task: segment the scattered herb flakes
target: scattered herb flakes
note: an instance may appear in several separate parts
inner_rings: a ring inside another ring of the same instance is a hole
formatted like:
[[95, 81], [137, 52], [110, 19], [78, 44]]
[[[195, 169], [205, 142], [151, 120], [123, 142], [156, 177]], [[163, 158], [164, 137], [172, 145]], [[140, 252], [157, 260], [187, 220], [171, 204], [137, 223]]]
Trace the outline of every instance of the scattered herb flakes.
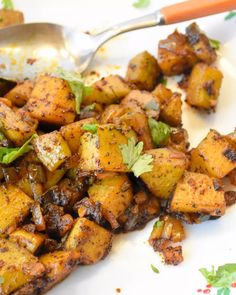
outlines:
[[156, 121], [155, 119], [151, 118], [148, 119], [148, 123], [151, 133], [152, 139], [155, 145], [158, 146], [164, 145], [168, 139], [170, 135], [171, 130], [170, 126], [160, 121]]
[[82, 127], [82, 128], [84, 131], [88, 131], [94, 134], [97, 133], [97, 124], [84, 124]]
[[152, 270], [154, 271], [152, 272], [159, 273], [160, 273], [159, 269], [158, 269], [152, 264], [150, 265]]
[[167, 86], [167, 78], [163, 77], [160, 79], [160, 83], [164, 85], [165, 86]]
[[210, 44], [213, 49], [218, 50], [220, 49], [220, 45], [221, 45], [220, 41], [213, 39], [209, 39]]
[[2, 0], [2, 5], [3, 9], [12, 10], [14, 10], [14, 6], [12, 0]]
[[140, 9], [147, 8], [149, 5], [150, 7], [151, 1], [149, 0], [137, 0], [137, 2], [133, 3], [133, 7], [138, 8], [136, 9]]
[[80, 107], [83, 100], [83, 97], [91, 93], [91, 87], [85, 86], [84, 82], [80, 74], [73, 72], [68, 72], [61, 68], [59, 68], [56, 74], [58, 74], [59, 77], [67, 81], [75, 97], [76, 107], [76, 113], [79, 114], [80, 114]]
[[0, 147], [0, 163], [3, 164], [8, 164], [12, 162], [24, 154], [28, 152], [32, 149], [32, 145], [31, 147], [30, 143], [33, 139], [37, 137], [37, 135], [35, 134], [31, 136], [31, 138], [26, 141], [21, 147], [13, 148], [4, 147]]
[[221, 266], [220, 265], [216, 271], [213, 265], [210, 271], [209, 271], [205, 268], [198, 269], [201, 273], [206, 279], [208, 283], [212, 286], [216, 288], [218, 288], [217, 293], [217, 295], [228, 295], [230, 294], [230, 290], [232, 283], [236, 281], [236, 263], [231, 263], [233, 264], [226, 264]]
[[225, 20], [230, 20], [235, 17], [236, 17], [236, 11], [231, 11], [225, 16]]
[[152, 171], [153, 167], [152, 165], [153, 159], [151, 155], [143, 154], [142, 153], [144, 144], [142, 143], [144, 142], [138, 142], [136, 145], [136, 141], [135, 138], [129, 138], [127, 144], [123, 144], [119, 146], [122, 156], [124, 164], [133, 172], [136, 177], [138, 177], [143, 173]]

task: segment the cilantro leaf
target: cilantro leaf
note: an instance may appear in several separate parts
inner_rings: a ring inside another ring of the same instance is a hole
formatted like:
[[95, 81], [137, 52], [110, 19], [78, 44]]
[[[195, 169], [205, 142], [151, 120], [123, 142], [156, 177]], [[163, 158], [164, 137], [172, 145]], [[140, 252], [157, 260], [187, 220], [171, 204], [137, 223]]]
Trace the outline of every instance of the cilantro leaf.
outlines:
[[97, 124], [84, 124], [82, 127], [82, 128], [84, 131], [88, 131], [94, 134], [97, 133]]
[[3, 164], [8, 164], [12, 162], [24, 154], [28, 152], [32, 149], [32, 145], [31, 147], [30, 143], [37, 135], [35, 134], [31, 136], [31, 138], [26, 141], [21, 147], [13, 148], [4, 147], [0, 147], [0, 163]]
[[212, 285], [214, 287], [219, 288], [221, 289], [218, 289], [217, 295], [228, 295], [230, 291], [231, 284], [236, 280], [236, 263], [231, 263], [233, 264], [226, 264], [221, 266], [220, 265], [216, 271], [213, 265], [210, 271], [209, 271], [205, 268], [198, 269], [205, 278], [206, 278], [208, 283]]
[[152, 270], [154, 271], [152, 272], [159, 273], [160, 272], [159, 269], [158, 269], [152, 264], [150, 265]]
[[12, 10], [14, 9], [14, 6], [12, 0], [2, 0], [2, 3], [3, 9]]
[[231, 11], [225, 16], [225, 20], [229, 20], [235, 17], [236, 17], [236, 11]]
[[220, 41], [213, 39], [209, 39], [210, 45], [213, 49], [218, 50], [220, 49], [220, 45], [221, 45]]
[[89, 111], [93, 111], [96, 107], [96, 103], [91, 103], [93, 104], [88, 105], [85, 107], [84, 107], [82, 111], [86, 112]]
[[61, 78], [67, 81], [75, 97], [76, 107], [76, 113], [79, 114], [80, 114], [80, 107], [83, 100], [83, 97], [88, 94], [91, 90], [91, 87], [88, 87], [84, 85], [84, 82], [80, 74], [73, 72], [68, 72], [61, 68], [59, 68], [57, 72], [57, 73], [60, 77]]
[[0, 278], [0, 285], [4, 283], [4, 279], [1, 275]]
[[162, 77], [159, 82], [165, 86], [167, 86], [167, 78]]
[[151, 118], [148, 119], [148, 123], [151, 133], [152, 139], [155, 145], [158, 146], [164, 145], [168, 139], [170, 135], [171, 129], [168, 125], [160, 121], [156, 121], [155, 119]]
[[150, 5], [151, 1], [149, 0], [137, 0], [137, 2], [133, 3], [133, 7], [140, 9], [145, 8], [146, 8]]
[[164, 225], [164, 221], [159, 220], [155, 222], [153, 226], [153, 228], [160, 228]]
[[143, 173], [152, 171], [153, 166], [151, 165], [153, 161], [153, 159], [151, 155], [149, 155], [145, 154], [141, 155], [143, 148], [144, 145], [142, 141], [136, 144], [135, 137], [134, 139], [133, 137], [128, 139], [128, 143], [127, 144], [123, 144], [119, 146], [122, 156], [124, 164], [133, 172], [136, 177], [138, 177]]

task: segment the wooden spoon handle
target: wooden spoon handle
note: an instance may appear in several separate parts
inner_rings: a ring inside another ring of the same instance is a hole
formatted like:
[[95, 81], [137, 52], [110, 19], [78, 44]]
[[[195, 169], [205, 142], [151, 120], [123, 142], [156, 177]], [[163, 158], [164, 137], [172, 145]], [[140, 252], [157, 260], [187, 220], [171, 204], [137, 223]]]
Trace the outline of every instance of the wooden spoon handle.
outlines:
[[192, 19], [210, 15], [219, 13], [231, 10], [236, 9], [236, 0], [189, 0], [187, 1], [168, 6], [161, 9], [161, 12], [164, 18], [166, 24], [171, 24]]

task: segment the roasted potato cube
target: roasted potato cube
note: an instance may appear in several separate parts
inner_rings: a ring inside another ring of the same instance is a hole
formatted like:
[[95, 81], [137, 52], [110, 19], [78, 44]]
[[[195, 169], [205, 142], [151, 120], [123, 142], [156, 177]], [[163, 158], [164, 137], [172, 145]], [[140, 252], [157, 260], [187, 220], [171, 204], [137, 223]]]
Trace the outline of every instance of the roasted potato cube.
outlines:
[[127, 83], [124, 79], [117, 75], [112, 75], [105, 77], [91, 85], [92, 90], [90, 94], [84, 97], [83, 102], [84, 104], [89, 105], [95, 102], [102, 104], [108, 105], [113, 103], [117, 103], [130, 92], [133, 88], [132, 86]]
[[1, 18], [0, 25], [0, 29], [3, 28], [13, 25], [21, 24], [24, 23], [24, 16], [22, 12], [16, 10], [2, 9], [0, 11], [0, 20]]
[[79, 218], [75, 224], [68, 237], [65, 243], [65, 249], [70, 250], [76, 250], [80, 255], [80, 262], [84, 264], [90, 264], [95, 263], [102, 259], [107, 255], [110, 250], [112, 241], [112, 234], [108, 231], [102, 227], [91, 221], [85, 218]]
[[46, 278], [46, 283], [42, 290], [42, 292], [48, 291], [50, 289], [56, 284], [58, 283], [67, 277], [75, 267], [78, 264], [80, 255], [75, 251], [54, 251], [56, 252], [49, 253], [42, 255], [39, 259], [40, 261], [44, 266], [47, 271]]
[[160, 102], [158, 98], [156, 96], [149, 92], [142, 90], [133, 90], [122, 100], [121, 105], [131, 109], [132, 110], [138, 112], [145, 112], [147, 116], [153, 118], [157, 120], [159, 116], [160, 110]]
[[170, 194], [174, 189], [175, 186], [183, 174], [188, 165], [188, 160], [185, 154], [171, 149], [165, 148], [158, 148], [160, 149], [155, 149], [144, 152], [147, 154], [152, 155], [153, 159], [153, 171], [144, 173], [140, 177], [144, 182], [147, 186], [150, 191], [157, 197], [164, 198], [168, 198]]
[[209, 109], [213, 108], [214, 109], [217, 103], [217, 99], [219, 95], [223, 76], [220, 70], [213, 66], [209, 66], [203, 63], [199, 63], [195, 65], [191, 73], [188, 84], [186, 100], [187, 103], [192, 106], [197, 107], [204, 109]]
[[20, 146], [35, 133], [36, 128], [37, 130], [38, 122], [34, 119], [32, 119], [29, 115], [25, 114], [24, 115], [24, 116], [20, 113], [12, 109], [5, 104], [1, 102], [0, 103], [0, 131], [11, 141], [17, 146]]
[[18, 84], [4, 96], [11, 101], [14, 105], [21, 107], [26, 104], [30, 97], [34, 86], [34, 82], [30, 80], [26, 80]]
[[88, 192], [90, 199], [95, 202], [99, 202], [101, 205], [103, 210], [107, 211], [113, 215], [117, 219], [120, 215], [124, 213], [124, 212], [131, 203], [133, 197], [131, 184], [128, 178], [125, 174], [121, 174], [116, 176], [103, 179], [96, 182], [89, 188]]
[[128, 168], [123, 162], [121, 151], [119, 146], [122, 144], [127, 144], [129, 138], [134, 137], [136, 140], [136, 135], [133, 130], [127, 129], [124, 126], [120, 127], [113, 124], [107, 124], [105, 125], [101, 125], [97, 127], [97, 133], [93, 134], [89, 132], [83, 134], [81, 137], [79, 152], [80, 158], [79, 169], [86, 171], [101, 171], [128, 172]]
[[171, 131], [170, 136], [167, 143], [167, 146], [184, 153], [187, 153], [189, 147], [188, 134], [186, 129], [182, 128], [172, 128]]
[[176, 127], [181, 125], [182, 121], [182, 107], [181, 94], [177, 93], [173, 93], [173, 94], [169, 100], [164, 103], [161, 107], [160, 118], [160, 120], [172, 126]]
[[16, 244], [4, 239], [0, 239], [0, 256], [1, 260], [0, 277], [4, 280], [1, 284], [1, 294], [5, 295], [10, 294], [21, 287], [30, 282], [35, 280], [43, 275], [45, 271], [44, 267], [38, 260], [38, 259], [25, 249], [21, 248]]
[[216, 51], [211, 47], [208, 37], [202, 32], [196, 23], [193, 23], [187, 27], [186, 30], [186, 34], [189, 42], [193, 48], [194, 51], [198, 59], [208, 64], [214, 63], [217, 57]]
[[95, 124], [97, 123], [96, 119], [92, 118], [88, 118], [90, 119], [86, 119], [69, 124], [65, 126], [61, 127], [60, 132], [67, 143], [72, 153], [72, 154], [77, 153], [79, 148], [80, 142], [80, 138], [83, 133], [85, 133], [85, 132], [82, 128], [83, 125], [88, 124]]
[[29, 213], [30, 209], [30, 206], [33, 202], [33, 200], [29, 198], [26, 194], [17, 187], [12, 185], [5, 186], [1, 184], [0, 189], [0, 217], [1, 215], [0, 222], [0, 236], [7, 234], [9, 234], [15, 230], [18, 224], [20, 224]]
[[47, 170], [46, 173], [46, 177], [47, 179], [45, 185], [44, 183], [44, 188], [47, 190], [56, 185], [62, 178], [65, 174], [66, 173], [66, 169], [61, 168], [63, 169], [58, 169], [54, 171], [50, 172], [52, 171]]
[[179, 181], [177, 185], [171, 201], [170, 207], [171, 211], [175, 212], [192, 213], [199, 213], [208, 214], [214, 216], [220, 216], [224, 214], [226, 206], [224, 196], [224, 191], [220, 189], [217, 180], [210, 177], [204, 174], [197, 173], [185, 171], [183, 178]]
[[187, 37], [177, 31], [176, 31], [167, 37], [167, 39], [161, 40], [158, 47], [158, 62], [161, 69], [164, 74], [168, 76], [177, 75], [184, 73], [190, 70], [194, 65], [197, 61], [197, 58], [192, 48], [188, 42]]
[[173, 95], [173, 92], [168, 88], [162, 84], [160, 84], [162, 83], [158, 84], [152, 92], [152, 94], [156, 96], [161, 104], [163, 104], [168, 101], [170, 100]]
[[34, 254], [42, 245], [45, 239], [45, 237], [41, 234], [29, 232], [21, 228], [18, 229], [12, 233], [11, 233], [9, 238], [12, 242], [17, 243], [20, 247], [25, 248], [30, 252]]
[[191, 171], [196, 172], [207, 174], [212, 177], [221, 178], [225, 176], [236, 167], [236, 150], [234, 146], [227, 140], [226, 136], [221, 136], [218, 132], [214, 130], [210, 130], [206, 137], [200, 143], [197, 147], [192, 150], [191, 154], [190, 167]]
[[75, 100], [68, 82], [60, 78], [49, 76], [51, 75], [41, 75], [37, 79], [29, 100], [26, 105], [27, 108], [33, 117], [37, 119], [41, 122], [58, 125], [65, 125], [73, 122], [75, 118]]
[[146, 51], [140, 53], [134, 57], [129, 61], [128, 67], [126, 75], [126, 79], [131, 83], [135, 84], [139, 90], [146, 90], [150, 91], [153, 90], [161, 73], [161, 71], [156, 59], [151, 54]]
[[49, 171], [55, 171], [67, 158], [71, 156], [71, 152], [69, 146], [58, 131], [53, 131], [53, 132], [42, 135], [38, 137], [33, 141], [33, 145], [37, 155], [41, 162], [46, 166]]

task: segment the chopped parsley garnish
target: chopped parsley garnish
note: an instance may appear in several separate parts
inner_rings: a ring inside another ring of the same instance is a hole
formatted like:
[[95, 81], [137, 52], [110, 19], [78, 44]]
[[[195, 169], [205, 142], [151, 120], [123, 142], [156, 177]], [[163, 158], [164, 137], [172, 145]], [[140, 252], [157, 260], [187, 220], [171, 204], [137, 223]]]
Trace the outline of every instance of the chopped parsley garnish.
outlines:
[[94, 134], [97, 133], [97, 124], [84, 124], [82, 127], [82, 128], [84, 131], [88, 131]]
[[122, 156], [124, 164], [133, 172], [136, 177], [138, 177], [143, 173], [152, 171], [153, 167], [152, 163], [153, 159], [151, 155], [146, 154], [142, 154], [144, 144], [142, 143], [144, 142], [138, 142], [137, 145], [134, 137], [128, 139], [128, 143], [126, 144], [119, 145]]
[[213, 49], [218, 50], [220, 49], [220, 45], [221, 45], [220, 41], [212, 39], [209, 39], [210, 44]]
[[205, 268], [198, 269], [201, 273], [206, 279], [208, 283], [212, 286], [216, 288], [218, 288], [217, 293], [217, 295], [226, 295], [230, 294], [230, 290], [231, 284], [235, 282], [236, 280], [236, 263], [231, 263], [233, 264], [226, 264], [221, 266], [220, 265], [216, 271], [213, 265], [210, 271], [209, 271]]
[[149, 0], [137, 0], [137, 2], [133, 3], [133, 7], [140, 9], [145, 8], [146, 8], [150, 5], [151, 1]]
[[12, 0], [2, 0], [2, 5], [3, 9], [12, 10], [14, 10], [14, 6]]
[[60, 68], [57, 73], [61, 78], [67, 81], [71, 89], [71, 90], [75, 97], [76, 107], [76, 113], [79, 114], [80, 114], [80, 107], [83, 100], [83, 97], [91, 93], [91, 87], [85, 86], [84, 82], [80, 74], [74, 72], [70, 72], [66, 71], [65, 70]]
[[154, 271], [152, 272], [159, 273], [160, 272], [159, 269], [158, 269], [152, 264], [150, 265], [152, 270]]
[[33, 139], [37, 137], [36, 133], [35, 135], [34, 133], [21, 147], [13, 148], [4, 147], [0, 147], [0, 163], [3, 164], [8, 164], [12, 162], [24, 154], [32, 150], [32, 145], [31, 147], [30, 143]]
[[149, 117], [148, 122], [151, 133], [152, 139], [155, 145], [158, 146], [164, 145], [167, 141], [170, 135], [171, 130], [170, 126], [160, 121], [156, 121], [155, 119]]
[[230, 20], [235, 17], [236, 17], [236, 11], [231, 11], [225, 16], [225, 20]]

